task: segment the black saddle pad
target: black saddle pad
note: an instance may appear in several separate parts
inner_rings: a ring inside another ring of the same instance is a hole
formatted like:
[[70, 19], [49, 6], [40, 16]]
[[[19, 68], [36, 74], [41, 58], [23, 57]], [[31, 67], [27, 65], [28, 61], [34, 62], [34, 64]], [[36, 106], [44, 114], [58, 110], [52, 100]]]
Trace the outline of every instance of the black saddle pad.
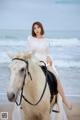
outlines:
[[[58, 93], [57, 88], [57, 80], [55, 76], [52, 72], [48, 71], [46, 66], [40, 66], [44, 73], [47, 78], [46, 78], [48, 83], [51, 95], [52, 96], [57, 94]], [[46, 75], [47, 73], [47, 77]]]

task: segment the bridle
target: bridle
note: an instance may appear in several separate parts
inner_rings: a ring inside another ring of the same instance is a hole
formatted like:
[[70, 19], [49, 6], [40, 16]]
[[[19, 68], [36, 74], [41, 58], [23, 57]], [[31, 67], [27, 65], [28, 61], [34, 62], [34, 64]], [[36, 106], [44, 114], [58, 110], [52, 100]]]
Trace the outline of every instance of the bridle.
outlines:
[[[25, 85], [26, 73], [28, 73], [28, 76], [29, 74], [31, 81], [32, 79], [32, 77], [30, 72], [29, 71], [29, 62], [23, 59], [19, 58], [13, 58], [12, 61], [14, 60], [18, 60], [23, 61], [26, 63], [26, 69], [24, 77], [23, 84], [21, 90], [20, 100], [19, 103], [16, 101], [17, 106], [21, 105], [22, 99], [23, 99], [28, 103], [31, 105], [36, 106], [38, 103], [39, 105], [39, 103], [42, 99], [46, 89], [47, 85], [47, 79], [46, 80], [45, 83], [43, 91], [38, 101], [35, 103], [34, 104], [29, 101], [23, 94], [23, 90]], [[47, 67], [46, 68], [46, 78], [47, 78]], [[46, 67], [46, 64], [42, 61], [39, 62], [43, 62], [45, 65]]]

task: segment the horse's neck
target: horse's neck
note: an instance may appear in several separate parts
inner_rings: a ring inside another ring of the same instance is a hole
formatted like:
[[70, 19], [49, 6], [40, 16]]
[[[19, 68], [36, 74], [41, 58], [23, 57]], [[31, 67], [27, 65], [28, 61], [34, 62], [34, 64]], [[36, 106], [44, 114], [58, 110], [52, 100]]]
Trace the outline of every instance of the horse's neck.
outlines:
[[[39, 83], [43, 81], [44, 78], [45, 80], [45, 76], [42, 70], [38, 64], [31, 60], [29, 62], [29, 71], [32, 77], [32, 81], [34, 82], [36, 83], [34, 84]], [[36, 81], [37, 82], [35, 82], [35, 81]]]
[[[25, 86], [26, 95], [28, 96], [36, 99], [37, 96], [39, 95], [40, 96], [44, 88], [45, 82], [45, 76], [43, 72], [40, 67], [33, 62], [31, 61], [29, 61], [29, 71], [31, 75], [32, 79], [32, 81], [29, 77], [29, 79]], [[35, 96], [36, 96], [36, 97], [35, 98]]]

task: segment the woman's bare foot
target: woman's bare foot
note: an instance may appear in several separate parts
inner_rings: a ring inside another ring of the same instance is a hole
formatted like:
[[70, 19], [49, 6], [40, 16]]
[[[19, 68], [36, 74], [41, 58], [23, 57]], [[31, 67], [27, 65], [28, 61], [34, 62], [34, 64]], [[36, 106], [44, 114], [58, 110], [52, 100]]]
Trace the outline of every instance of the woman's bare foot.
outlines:
[[69, 100], [65, 97], [63, 100], [63, 102], [70, 111], [72, 109], [72, 105]]

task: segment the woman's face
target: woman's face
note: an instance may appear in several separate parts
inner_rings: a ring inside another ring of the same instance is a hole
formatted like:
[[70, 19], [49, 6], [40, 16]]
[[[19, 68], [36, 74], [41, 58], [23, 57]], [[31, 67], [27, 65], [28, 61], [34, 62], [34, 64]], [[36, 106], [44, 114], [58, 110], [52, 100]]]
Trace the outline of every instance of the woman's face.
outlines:
[[41, 27], [39, 25], [35, 24], [34, 27], [34, 31], [36, 35], [36, 36], [41, 35]]

